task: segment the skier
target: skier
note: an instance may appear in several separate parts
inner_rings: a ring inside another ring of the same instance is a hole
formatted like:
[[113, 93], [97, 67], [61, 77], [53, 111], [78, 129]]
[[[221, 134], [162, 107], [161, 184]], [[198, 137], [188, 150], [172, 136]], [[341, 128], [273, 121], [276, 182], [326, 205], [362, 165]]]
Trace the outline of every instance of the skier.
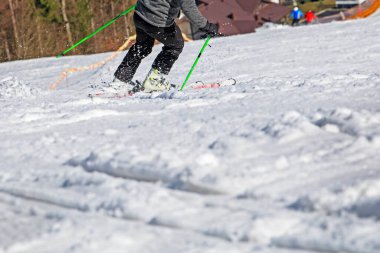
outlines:
[[[218, 35], [218, 26], [210, 22], [204, 17], [200, 13], [194, 0], [138, 0], [135, 11], [134, 18], [133, 16], [136, 29], [136, 42], [130, 49], [115, 73], [113, 82], [109, 86], [110, 89], [116, 91], [125, 89], [129, 91], [138, 89], [142, 89], [145, 92], [162, 91], [171, 89], [171, 85], [167, 77], [173, 65], [183, 50], [184, 42], [181, 31], [174, 21], [180, 14], [181, 9], [193, 25], [199, 28], [199, 30], [212, 37]], [[141, 87], [132, 81], [134, 75], [142, 60], [150, 54], [154, 45], [155, 39], [164, 45], [161, 51], [156, 58], [150, 70]]]
[[307, 24], [312, 24], [314, 21], [316, 17], [314, 13], [310, 10], [307, 12], [306, 11], [305, 17]]
[[293, 11], [291, 12], [290, 16], [293, 20], [291, 25], [294, 26], [294, 25], [298, 25], [300, 20], [304, 15], [302, 11], [297, 7], [294, 7]]

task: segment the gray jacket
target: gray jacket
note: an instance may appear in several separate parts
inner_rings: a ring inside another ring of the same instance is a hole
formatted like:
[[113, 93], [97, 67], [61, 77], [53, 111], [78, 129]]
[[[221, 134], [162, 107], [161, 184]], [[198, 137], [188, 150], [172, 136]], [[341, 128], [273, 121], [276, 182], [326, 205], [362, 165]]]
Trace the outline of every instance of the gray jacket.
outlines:
[[206, 26], [207, 20], [199, 11], [196, 5], [195, 0], [138, 0], [136, 8], [136, 13], [147, 22], [155, 26], [160, 27], [168, 27], [174, 24], [175, 19], [179, 17], [180, 11], [181, 9], [185, 15], [190, 21], [191, 23], [199, 28], [202, 28]]

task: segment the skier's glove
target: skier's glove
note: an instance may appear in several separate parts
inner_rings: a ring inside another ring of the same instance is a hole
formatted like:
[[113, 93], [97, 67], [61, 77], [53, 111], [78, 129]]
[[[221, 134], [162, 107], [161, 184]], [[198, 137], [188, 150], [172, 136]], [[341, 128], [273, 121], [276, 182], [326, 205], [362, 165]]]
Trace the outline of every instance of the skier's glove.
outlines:
[[217, 24], [212, 24], [214, 23], [207, 22], [206, 26], [202, 28], [199, 29], [200, 31], [205, 33], [206, 37], [209, 36], [213, 37], [221, 35], [218, 31], [218, 27], [219, 28]]

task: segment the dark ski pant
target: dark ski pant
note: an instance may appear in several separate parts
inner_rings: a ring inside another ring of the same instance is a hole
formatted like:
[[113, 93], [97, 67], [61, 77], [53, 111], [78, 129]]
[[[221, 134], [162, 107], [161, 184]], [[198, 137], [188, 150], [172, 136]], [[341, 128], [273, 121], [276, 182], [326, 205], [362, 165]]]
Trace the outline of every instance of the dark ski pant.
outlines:
[[294, 26], [298, 26], [300, 21], [300, 19], [293, 19], [292, 24], [290, 25]]
[[143, 20], [138, 14], [134, 14], [134, 19], [136, 30], [136, 42], [130, 49], [115, 73], [115, 77], [122, 81], [127, 82], [132, 80], [142, 60], [150, 54], [154, 45], [155, 39], [159, 41], [164, 45], [162, 50], [156, 58], [151, 68], [157, 69], [163, 74], [167, 75], [183, 50], [184, 42], [181, 31], [177, 25], [175, 24], [170, 27], [156, 27]]

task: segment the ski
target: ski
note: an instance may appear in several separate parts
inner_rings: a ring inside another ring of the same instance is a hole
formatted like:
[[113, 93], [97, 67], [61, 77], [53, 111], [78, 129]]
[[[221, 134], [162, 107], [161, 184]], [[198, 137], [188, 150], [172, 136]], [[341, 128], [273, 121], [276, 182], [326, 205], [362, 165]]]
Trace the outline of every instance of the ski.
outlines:
[[[93, 90], [88, 95], [89, 98], [101, 97], [102, 98], [109, 98], [120, 99], [132, 96], [136, 93], [142, 91], [142, 83], [136, 80], [136, 86], [131, 90], [119, 90], [115, 92], [106, 92], [100, 88], [96, 85], [92, 85], [88, 88], [92, 88]], [[103, 86], [107, 85], [104, 81], [103, 83]]]
[[[114, 93], [106, 92], [100, 90], [100, 89], [96, 91], [96, 87], [89, 87], [95, 89], [94, 91], [89, 93], [88, 96], [90, 98], [97, 98], [95, 97], [110, 99], [121, 99], [129, 97], [132, 97], [137, 94], [142, 96], [138, 96], [145, 99], [145, 97], [150, 98], [159, 97], [160, 95], [169, 92], [176, 92], [179, 87], [178, 85], [172, 84], [172, 89], [168, 91], [149, 93], [145, 93], [142, 89], [141, 82], [137, 81], [135, 82], [139, 85], [135, 89], [128, 91], [119, 91]], [[222, 81], [206, 83], [202, 81], [198, 81], [194, 83], [188, 85], [183, 91], [190, 90], [214, 89], [216, 89], [227, 86], [232, 86], [236, 85], [237, 81], [233, 78], [229, 78]]]
[[[233, 78], [231, 78], [224, 80], [224, 81], [212, 83], [205, 83], [201, 81], [198, 81], [193, 84], [190, 84], [187, 89], [194, 89], [198, 90], [203, 89], [215, 89], [220, 88], [226, 86], [231, 86], [236, 85], [237, 81]], [[185, 89], [186, 91], [186, 88]]]

